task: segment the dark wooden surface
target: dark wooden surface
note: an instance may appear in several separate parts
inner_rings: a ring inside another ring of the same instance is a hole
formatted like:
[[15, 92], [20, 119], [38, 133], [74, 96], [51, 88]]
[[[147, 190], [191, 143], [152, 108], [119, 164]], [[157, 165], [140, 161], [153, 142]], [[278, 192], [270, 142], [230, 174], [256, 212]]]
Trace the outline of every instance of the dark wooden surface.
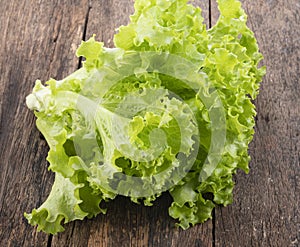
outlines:
[[[44, 81], [51, 77], [61, 79], [78, 68], [79, 61], [75, 56], [75, 51], [81, 40], [95, 34], [109, 46], [113, 45], [112, 38], [114, 31], [119, 25], [127, 23], [129, 14], [133, 12], [133, 2], [129, 0], [14, 0], [8, 1], [0, 0], [0, 116], [0, 246], [117, 246], [235, 246], [266, 246], [293, 247], [300, 246], [300, 87], [300, 0], [244, 0], [243, 5], [249, 16], [249, 25], [255, 33], [265, 59], [263, 63], [267, 66], [268, 72], [262, 84], [259, 97], [255, 102], [258, 112], [255, 138], [249, 149], [252, 159], [250, 164], [251, 170], [249, 175], [239, 172], [235, 178], [234, 203], [227, 207], [217, 207], [212, 220], [184, 231], [174, 228], [175, 221], [168, 216], [167, 209], [171, 200], [167, 193], [158, 199], [152, 208], [133, 204], [127, 199], [121, 197], [109, 203], [107, 215], [100, 215], [94, 219], [75, 222], [66, 225], [66, 231], [53, 237], [42, 233], [37, 233], [35, 228], [29, 226], [23, 216], [23, 212], [38, 206], [46, 199], [53, 181], [53, 174], [47, 171], [47, 163], [45, 159], [48, 149], [46, 144], [35, 127], [35, 117], [25, 106], [25, 96], [31, 92], [35, 79], [39, 78]], [[218, 14], [215, 2], [211, 0], [198, 0], [193, 3], [202, 6], [207, 25], [215, 23]]]

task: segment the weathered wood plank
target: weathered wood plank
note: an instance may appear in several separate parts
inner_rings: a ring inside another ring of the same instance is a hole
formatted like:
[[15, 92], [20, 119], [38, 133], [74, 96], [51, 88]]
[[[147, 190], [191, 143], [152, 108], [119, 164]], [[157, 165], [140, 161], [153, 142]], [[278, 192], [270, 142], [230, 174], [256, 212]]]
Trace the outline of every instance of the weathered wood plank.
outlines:
[[[161, 246], [165, 247], [170, 246], [203, 246], [207, 247], [212, 246], [213, 234], [212, 221], [209, 221], [202, 225], [198, 225], [186, 231], [175, 228], [175, 222], [168, 214], [168, 207], [172, 201], [169, 195], [165, 194], [155, 202], [153, 207], [147, 207], [132, 203], [128, 198], [120, 197], [111, 202], [107, 203], [108, 211], [106, 215], [100, 215], [94, 219], [74, 222], [68, 225], [65, 232], [53, 237], [52, 243], [52, 247], [67, 246], [106, 246], [110, 247], [117, 246], [156, 246]], [[117, 1], [118, 0], [107, 1], [92, 1], [90, 7], [86, 37], [87, 38], [96, 33], [97, 40], [105, 41], [106, 46], [113, 47], [113, 36], [115, 29], [122, 25], [126, 25], [129, 20], [129, 15], [133, 13], [133, 2], [129, 0]], [[197, 0], [194, 4], [201, 3], [206, 20], [208, 21], [208, 0], [206, 5], [203, 1]]]
[[142, 205], [133, 204], [128, 198], [122, 197], [118, 197], [113, 201], [106, 204], [108, 211], [106, 215], [100, 215], [92, 220], [78, 221], [72, 227], [66, 226], [66, 232], [53, 237], [52, 244], [53, 247], [64, 246], [109, 246], [107, 247], [122, 246], [126, 247], [129, 246], [164, 246], [168, 247], [179, 246], [212, 246], [212, 226], [209, 222], [202, 225], [198, 225], [185, 231], [175, 228], [175, 221], [171, 219], [168, 213], [168, 206], [171, 202], [171, 198], [165, 194], [156, 201], [152, 207], [146, 207]]
[[87, 25], [87, 38], [90, 37], [94, 34], [96, 34], [97, 40], [104, 42], [106, 47], [114, 47], [113, 40], [113, 36], [116, 32], [117, 28], [122, 25], [127, 25], [129, 21], [129, 17], [134, 11], [133, 4], [135, 3], [131, 0], [125, 0], [121, 1], [115, 0], [105, 0], [101, 1], [92, 1], [90, 7], [90, 13]]
[[255, 33], [265, 58], [264, 63], [267, 67], [267, 74], [262, 84], [259, 97], [256, 102], [258, 114], [255, 138], [250, 147], [250, 153], [252, 160], [250, 166], [251, 170], [249, 175], [239, 173], [236, 177], [236, 186], [234, 192], [235, 201], [233, 205], [216, 209], [216, 224], [215, 228], [216, 246], [300, 246], [300, 240], [299, 230], [300, 226], [300, 209], [299, 205], [300, 199], [300, 94], [299, 73], [300, 59], [300, 10], [299, 0], [281, 1], [262, 1], [243, 1], [243, 5], [248, 13], [248, 23]]
[[204, 19], [204, 23], [205, 23], [207, 28], [209, 28], [210, 11], [209, 4], [210, 6], [210, 4], [209, 0], [195, 0], [190, 2], [196, 7], [200, 7], [202, 11], [202, 15]]
[[78, 60], [75, 56], [75, 49], [79, 44], [83, 34], [84, 18], [87, 7], [87, 1], [76, 0], [64, 1], [42, 1], [32, 0], [30, 1], [1, 1], [0, 30], [0, 53], [1, 61], [0, 66], [1, 120], [0, 149], [1, 165], [0, 182], [1, 180], [0, 199], [0, 246], [47, 246], [48, 236], [43, 233], [37, 233], [33, 227], [29, 226], [23, 216], [24, 211], [30, 212], [33, 207], [38, 207], [46, 198], [51, 188], [53, 179], [52, 174], [46, 170], [48, 165], [45, 159], [48, 149], [45, 141], [41, 140], [40, 135], [35, 126], [35, 117], [27, 108], [25, 104], [25, 96], [31, 92], [35, 79], [40, 78], [43, 82], [51, 77], [62, 78], [77, 68]]
[[210, 25], [211, 27], [215, 25], [219, 17], [219, 13], [220, 14], [218, 9], [218, 5], [216, 0], [209, 0], [210, 2]]

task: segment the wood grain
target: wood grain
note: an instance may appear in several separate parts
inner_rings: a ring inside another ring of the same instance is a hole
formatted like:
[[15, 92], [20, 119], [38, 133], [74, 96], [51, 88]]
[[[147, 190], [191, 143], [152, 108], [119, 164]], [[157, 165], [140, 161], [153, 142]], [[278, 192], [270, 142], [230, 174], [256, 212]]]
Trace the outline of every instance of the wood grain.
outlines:
[[40, 78], [43, 82], [51, 77], [61, 79], [76, 69], [79, 61], [75, 56], [75, 49], [80, 43], [83, 34], [85, 14], [87, 7], [87, 2], [82, 0], [74, 1], [42, 1], [32, 0], [30, 1], [1, 1], [1, 13], [0, 17], [1, 33], [0, 55], [1, 59], [0, 67], [1, 119], [0, 151], [1, 163], [0, 167], [1, 171], [0, 176], [1, 181], [0, 200], [0, 246], [47, 246], [48, 236], [42, 233], [37, 233], [26, 221], [23, 216], [24, 211], [30, 212], [34, 207], [38, 207], [46, 198], [51, 188], [53, 177], [47, 170], [48, 165], [45, 159], [48, 151], [45, 141], [41, 140], [40, 135], [35, 126], [35, 117], [27, 108], [25, 104], [25, 98], [31, 91], [36, 79]]
[[[53, 237], [42, 233], [37, 233], [24, 218], [22, 213], [40, 205], [46, 198], [51, 188], [53, 176], [47, 169], [46, 157], [48, 148], [35, 126], [35, 116], [25, 107], [25, 97], [31, 92], [35, 79], [47, 80], [51, 77], [61, 79], [78, 68], [79, 60], [75, 56], [75, 51], [81, 40], [96, 34], [97, 39], [105, 42], [106, 46], [113, 47], [112, 39], [116, 28], [122, 24], [127, 24], [129, 15], [133, 13], [133, 0], [48, 0], [8, 1], [0, 0], [1, 7], [0, 22], [0, 147], [0, 246], [85, 246], [97, 247], [102, 246], [163, 246], [209, 246], [300, 246], [300, 211], [299, 207], [300, 199], [300, 85], [299, 81], [300, 61], [300, 5], [298, 0], [281, 1], [277, 0], [243, 0], [243, 5], [249, 16], [248, 24], [255, 33], [265, 58], [264, 63], [269, 71], [262, 84], [260, 95], [255, 102], [258, 112], [255, 138], [250, 147], [250, 153], [252, 158], [250, 175], [246, 175], [240, 172], [235, 177], [234, 204], [227, 207], [218, 207], [212, 220], [184, 231], [174, 227], [175, 221], [169, 218], [167, 210], [172, 198], [167, 194], [162, 195], [151, 208], [134, 204], [127, 198], [119, 197], [106, 205], [108, 209], [107, 215], [101, 215], [91, 220], [78, 221], [65, 225], [66, 231]], [[197, 0], [192, 3], [201, 7], [208, 27], [214, 24], [219, 16], [215, 0]]]

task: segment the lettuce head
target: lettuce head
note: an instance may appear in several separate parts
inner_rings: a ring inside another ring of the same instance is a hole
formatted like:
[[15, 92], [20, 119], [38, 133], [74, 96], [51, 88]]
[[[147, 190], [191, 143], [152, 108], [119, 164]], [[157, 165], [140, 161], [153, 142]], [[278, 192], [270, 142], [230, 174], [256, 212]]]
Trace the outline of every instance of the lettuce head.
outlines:
[[217, 204], [227, 205], [231, 203], [234, 184], [232, 177], [239, 168], [248, 173], [248, 146], [253, 136], [255, 109], [252, 101], [257, 96], [260, 82], [266, 70], [258, 65], [262, 58], [254, 34], [246, 25], [247, 17], [238, 0], [218, 0], [220, 16], [216, 25], [207, 30], [200, 9], [188, 4], [186, 0], [135, 0], [135, 11], [127, 26], [121, 26], [114, 38], [115, 49], [107, 48], [93, 37], [81, 44], [76, 55], [84, 57], [83, 67], [62, 80], [51, 79], [44, 84], [37, 80], [32, 93], [26, 98], [27, 106], [35, 113], [37, 127], [44, 136], [50, 148], [48, 155], [49, 169], [55, 173], [55, 181], [48, 198], [41, 206], [25, 216], [31, 225], [38, 225], [38, 230], [53, 234], [64, 231], [61, 224], [107, 212], [100, 205], [101, 201], [113, 200], [117, 195], [127, 196], [134, 202], [149, 206], [164, 192], [169, 192], [174, 200], [169, 208], [169, 215], [178, 220], [178, 225], [184, 229], [211, 218], [213, 208]]

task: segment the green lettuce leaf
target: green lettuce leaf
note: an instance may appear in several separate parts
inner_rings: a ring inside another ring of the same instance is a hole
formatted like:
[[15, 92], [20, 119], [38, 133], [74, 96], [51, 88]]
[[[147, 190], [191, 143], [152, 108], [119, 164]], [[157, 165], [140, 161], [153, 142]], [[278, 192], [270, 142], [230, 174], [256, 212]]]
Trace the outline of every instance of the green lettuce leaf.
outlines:
[[129, 24], [119, 28], [119, 32], [114, 36], [115, 48], [111, 49], [96, 41], [94, 36], [80, 45], [76, 54], [84, 57], [83, 67], [60, 81], [51, 79], [44, 85], [38, 80], [32, 92], [26, 99], [27, 106], [36, 113], [38, 128], [44, 136], [50, 148], [48, 155], [49, 169], [56, 174], [52, 190], [47, 200], [41, 206], [25, 216], [31, 225], [38, 225], [38, 230], [54, 234], [63, 231], [62, 223], [95, 216], [106, 211], [98, 206], [102, 200], [112, 200], [118, 195], [128, 196], [133, 202], [151, 206], [153, 201], [165, 191], [169, 191], [173, 199], [169, 209], [170, 216], [179, 220], [178, 225], [184, 229], [211, 218], [215, 204], [231, 204], [234, 185], [232, 177], [239, 168], [248, 173], [248, 146], [253, 136], [255, 109], [252, 100], [256, 98], [265, 69], [258, 66], [262, 58], [253, 33], [246, 25], [247, 17], [238, 0], [218, 0], [220, 15], [217, 24], [207, 31], [200, 9], [188, 4], [186, 0], [136, 0], [134, 13]]

